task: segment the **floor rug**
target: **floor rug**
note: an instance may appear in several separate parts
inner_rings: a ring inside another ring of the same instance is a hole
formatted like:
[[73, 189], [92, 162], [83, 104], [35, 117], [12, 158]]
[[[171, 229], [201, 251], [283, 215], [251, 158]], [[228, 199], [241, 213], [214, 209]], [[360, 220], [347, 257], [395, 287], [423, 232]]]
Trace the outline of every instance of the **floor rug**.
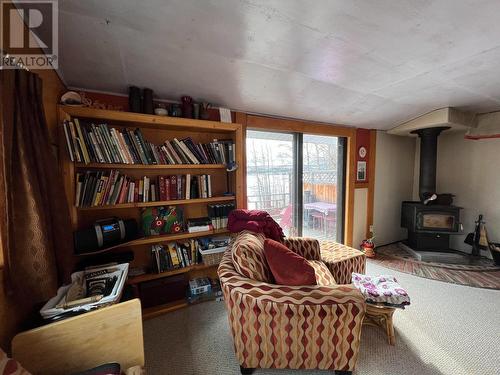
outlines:
[[376, 249], [376, 258], [369, 259], [369, 261], [388, 268], [426, 278], [446, 282], [480, 288], [496, 289], [500, 289], [500, 267], [494, 265], [493, 262], [485, 258], [473, 265], [461, 265], [419, 261], [413, 258], [408, 254], [397, 244], [390, 244]]
[[[500, 329], [498, 309], [499, 290], [473, 288], [421, 278], [391, 270], [369, 262], [366, 272], [372, 275], [392, 273], [409, 292], [411, 299], [411, 305], [394, 313], [394, 322], [396, 338], [395, 346], [388, 345], [385, 333], [377, 327], [363, 326], [360, 351], [354, 375], [487, 375], [500, 374], [500, 363], [497, 358], [500, 345]], [[151, 375], [239, 375], [239, 365], [235, 355], [224, 302], [206, 302], [167, 314], [144, 322], [144, 337], [146, 364], [146, 374]], [[257, 369], [253, 375], [334, 375], [333, 371]]]

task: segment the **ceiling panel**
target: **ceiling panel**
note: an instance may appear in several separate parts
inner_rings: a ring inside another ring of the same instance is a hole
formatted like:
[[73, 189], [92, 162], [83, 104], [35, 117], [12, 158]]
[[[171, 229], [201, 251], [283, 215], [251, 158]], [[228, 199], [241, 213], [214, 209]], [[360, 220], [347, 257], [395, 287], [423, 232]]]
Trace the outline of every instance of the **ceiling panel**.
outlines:
[[333, 123], [387, 129], [416, 116], [444, 106], [452, 106], [478, 112], [500, 110], [500, 75], [496, 72], [500, 61], [500, 2], [493, 0], [380, 0], [376, 1], [312, 0], [143, 0], [62, 0], [60, 4], [60, 70], [68, 86], [125, 94], [129, 85], [149, 87], [161, 98], [176, 99], [185, 94], [237, 110]]

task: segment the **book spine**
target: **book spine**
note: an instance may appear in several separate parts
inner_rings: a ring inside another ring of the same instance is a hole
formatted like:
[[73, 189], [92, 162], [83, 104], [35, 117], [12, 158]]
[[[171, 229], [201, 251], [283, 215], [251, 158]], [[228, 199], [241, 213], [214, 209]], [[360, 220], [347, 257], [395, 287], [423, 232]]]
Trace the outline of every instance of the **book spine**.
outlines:
[[99, 162], [96, 153], [93, 143], [90, 137], [88, 128], [83, 124], [81, 124], [81, 128], [83, 135], [85, 144], [86, 144], [90, 159], [93, 162]]
[[138, 202], [144, 202], [144, 181], [145, 180], [141, 179], [139, 181], [138, 187], [139, 185], [138, 194]]
[[185, 190], [185, 199], [191, 199], [190, 193], [191, 191], [191, 175], [189, 174], [186, 175]]
[[144, 138], [140, 129], [138, 129], [140, 128], [136, 129], [136, 134], [138, 138], [143, 150], [144, 150], [144, 153], [148, 162], [148, 164], [155, 164], [154, 159], [148, 144], [144, 139]]
[[135, 140], [140, 152], [141, 158], [143, 160], [143, 164], [151, 164], [148, 157], [147, 158], [146, 152], [138, 135], [137, 132], [140, 129], [136, 129], [136, 130], [134, 133]]
[[144, 164], [148, 164], [144, 153], [140, 146], [138, 139], [138, 138], [135, 133], [131, 130], [128, 131], [129, 137], [133, 145], [140, 160], [140, 163]]
[[68, 153], [71, 161], [74, 162], [75, 160], [74, 152], [73, 148], [73, 144], [72, 140], [70, 136], [70, 132], [68, 129], [68, 125], [69, 127], [67, 120], [64, 120], [62, 125], [65, 136], [67, 147]]
[[171, 140], [170, 143], [178, 156], [180, 158], [181, 162], [180, 164], [192, 164], [192, 163], [188, 157], [184, 153], [182, 149], [177, 142], [174, 141], [176, 140]]
[[171, 176], [170, 177], [170, 195], [171, 200], [175, 200], [178, 199], [177, 192], [177, 176], [173, 175]]
[[74, 205], [75, 203], [75, 207], [79, 207], [80, 203], [80, 196], [83, 184], [83, 177], [82, 173], [76, 173], [76, 185], [75, 200]]
[[174, 165], [175, 164], [183, 164], [183, 160], [181, 158], [178, 154], [171, 141], [165, 141], [165, 145], [173, 157], [175, 161]]
[[166, 176], [164, 177], [165, 185], [165, 197], [167, 201], [171, 200], [172, 199], [171, 190], [171, 181], [170, 176]]
[[82, 150], [84, 162], [87, 164], [90, 163], [90, 159], [88, 151], [85, 142], [78, 118], [74, 118], [74, 121], [78, 136], [78, 138], [81, 150]]
[[200, 163], [197, 159], [192, 153], [186, 145], [181, 141], [180, 141], [176, 138], [174, 138], [174, 140], [178, 146], [184, 153], [190, 162], [190, 164], [200, 164]]
[[76, 133], [75, 127], [72, 121], [69, 121], [69, 125], [73, 147], [75, 151], [75, 158], [77, 162], [82, 162], [83, 158], [77, 138]]

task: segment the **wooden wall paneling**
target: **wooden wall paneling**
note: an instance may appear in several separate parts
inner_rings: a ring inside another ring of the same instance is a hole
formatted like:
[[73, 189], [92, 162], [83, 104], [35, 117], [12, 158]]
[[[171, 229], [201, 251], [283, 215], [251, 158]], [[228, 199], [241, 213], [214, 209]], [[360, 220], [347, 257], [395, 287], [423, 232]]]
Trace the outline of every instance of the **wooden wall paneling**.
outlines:
[[[67, 199], [70, 213], [70, 217], [73, 230], [77, 230], [78, 214], [77, 209], [74, 204], [75, 200], [74, 181], [76, 177], [74, 164], [71, 160], [68, 153], [67, 147], [63, 146], [58, 148], [58, 155], [60, 172], [63, 179], [63, 186], [66, 198]], [[66, 140], [62, 124], [64, 120], [70, 120], [70, 117], [59, 108], [57, 118], [58, 128], [59, 145], [66, 145]]]
[[246, 153], [246, 144], [247, 114], [240, 112], [236, 112], [235, 117], [237, 123], [241, 125], [241, 136], [237, 131], [238, 140], [237, 144], [241, 144], [239, 152], [237, 148], [237, 155], [238, 163], [239, 167], [237, 173], [237, 180], [241, 182], [238, 190], [238, 194], [240, 198], [237, 201], [237, 208], [247, 208], [247, 186], [246, 181], [247, 171], [246, 164], [247, 166]]
[[347, 137], [347, 143], [348, 147], [347, 151], [346, 180], [346, 196], [345, 218], [344, 243], [348, 246], [352, 246], [353, 236], [354, 214], [354, 196], [356, 168], [356, 145], [355, 132], [349, 137]]
[[35, 73], [39, 75], [43, 82], [43, 100], [45, 115], [51, 141], [56, 147], [58, 144], [58, 113], [57, 106], [62, 95], [67, 89], [66, 87], [59, 77], [55, 70], [36, 70]]
[[376, 142], [377, 130], [370, 130], [370, 142], [368, 168], [370, 175], [369, 174], [368, 191], [367, 213], [366, 234], [366, 238], [369, 238], [373, 235], [370, 230], [370, 226], [373, 225], [374, 211], [374, 198], [375, 182], [376, 148]]
[[355, 137], [355, 128], [331, 124], [327, 124], [300, 120], [274, 118], [262, 116], [251, 115], [247, 115], [246, 127], [251, 128], [269, 130], [296, 132], [300, 132], [309, 134], [328, 135], [351, 138], [351, 137]]

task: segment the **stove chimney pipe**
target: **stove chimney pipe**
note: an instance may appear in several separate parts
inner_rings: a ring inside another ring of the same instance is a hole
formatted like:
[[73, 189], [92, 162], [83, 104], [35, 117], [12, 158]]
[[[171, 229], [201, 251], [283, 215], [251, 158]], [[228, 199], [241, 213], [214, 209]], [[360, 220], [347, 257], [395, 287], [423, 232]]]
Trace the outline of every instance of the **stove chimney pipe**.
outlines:
[[437, 151], [437, 138], [442, 131], [451, 128], [449, 127], [434, 127], [411, 131], [412, 134], [418, 134], [421, 140], [420, 147], [420, 164], [419, 187], [419, 196], [422, 202], [430, 195], [436, 192], [436, 173]]

